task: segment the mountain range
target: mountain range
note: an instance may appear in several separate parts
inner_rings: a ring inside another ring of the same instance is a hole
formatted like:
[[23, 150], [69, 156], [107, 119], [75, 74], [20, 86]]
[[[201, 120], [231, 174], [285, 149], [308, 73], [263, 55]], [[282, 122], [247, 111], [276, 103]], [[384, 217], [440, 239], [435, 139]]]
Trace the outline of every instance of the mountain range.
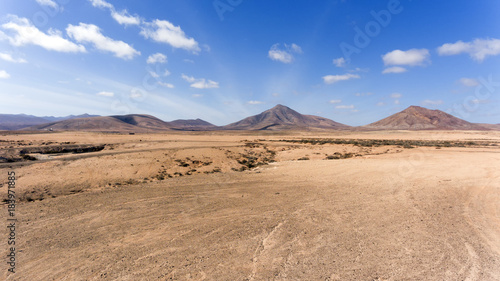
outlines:
[[0, 130], [40, 130], [69, 131], [94, 131], [117, 132], [155, 132], [176, 130], [181, 131], [237, 130], [366, 130], [500, 130], [500, 124], [481, 124], [471, 123], [439, 110], [432, 110], [417, 106], [411, 106], [404, 110], [376, 122], [361, 127], [352, 127], [323, 117], [311, 115], [304, 115], [286, 106], [278, 104], [274, 107], [261, 113], [224, 126], [217, 126], [200, 119], [178, 120], [167, 122], [150, 115], [138, 114], [107, 116], [85, 115], [61, 117], [38, 117], [24, 114], [18, 115], [0, 114]]
[[81, 118], [93, 117], [97, 117], [99, 115], [91, 115], [87, 114], [79, 115], [71, 115], [63, 117], [59, 117], [49, 116], [39, 117], [31, 115], [21, 114], [0, 114], [0, 130], [15, 130], [24, 128], [35, 125], [65, 120]]

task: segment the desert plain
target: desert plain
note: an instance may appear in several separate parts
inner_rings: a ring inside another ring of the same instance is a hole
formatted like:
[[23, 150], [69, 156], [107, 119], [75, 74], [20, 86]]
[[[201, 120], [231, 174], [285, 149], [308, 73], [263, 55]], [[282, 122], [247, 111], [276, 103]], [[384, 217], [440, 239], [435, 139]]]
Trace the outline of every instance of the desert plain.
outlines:
[[[500, 280], [500, 131], [411, 131], [239, 132], [217, 131], [213, 132], [174, 132], [143, 134], [119, 134], [79, 132], [5, 132], [0, 135], [0, 197], [7, 198], [7, 172], [15, 171], [16, 178], [16, 274], [7, 272], [8, 230], [2, 226], [0, 253], [3, 257], [0, 276], [4, 280]], [[6, 222], [7, 206], [4, 199], [0, 217]]]

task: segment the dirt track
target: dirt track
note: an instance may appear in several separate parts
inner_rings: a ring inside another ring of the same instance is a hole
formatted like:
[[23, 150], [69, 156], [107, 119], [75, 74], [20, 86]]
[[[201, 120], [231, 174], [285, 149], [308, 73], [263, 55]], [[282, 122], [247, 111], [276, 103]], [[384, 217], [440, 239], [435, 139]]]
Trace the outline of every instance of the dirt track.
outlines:
[[19, 251], [19, 269], [15, 276], [6, 276], [5, 264], [0, 276], [11, 280], [500, 280], [500, 170], [500, 154], [496, 151], [463, 149], [437, 150], [429, 148], [418, 148], [398, 153], [332, 161], [318, 160], [281, 162], [251, 171], [204, 174], [175, 178], [164, 181], [90, 191], [78, 194], [18, 205], [21, 226], [18, 231]]

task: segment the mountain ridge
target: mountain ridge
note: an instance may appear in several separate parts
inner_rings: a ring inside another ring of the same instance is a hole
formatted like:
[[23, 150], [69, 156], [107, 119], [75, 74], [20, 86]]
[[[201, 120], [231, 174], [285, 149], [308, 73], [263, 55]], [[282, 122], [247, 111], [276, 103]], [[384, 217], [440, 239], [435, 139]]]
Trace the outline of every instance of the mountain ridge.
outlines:
[[168, 122], [151, 115], [141, 114], [102, 116], [96, 116], [87, 114], [62, 117], [49, 117], [57, 119], [51, 122], [41, 117], [23, 114], [0, 114], [0, 130], [57, 130], [127, 132], [155, 132], [176, 130], [181, 131], [245, 130], [267, 130], [271, 131], [280, 130], [500, 130], [500, 124], [479, 124], [469, 122], [439, 110], [433, 110], [418, 106], [411, 106], [399, 112], [375, 122], [363, 126], [353, 127], [319, 116], [302, 114], [286, 106], [279, 104], [272, 108], [224, 126], [217, 126], [201, 119], [179, 119]]
[[361, 127], [369, 129], [392, 130], [488, 130], [488, 129], [478, 124], [469, 122], [439, 110], [433, 110], [418, 106], [410, 106], [404, 110], [377, 121]]
[[283, 105], [279, 104], [278, 105], [259, 114], [248, 117], [236, 122], [223, 126], [222, 129], [227, 130], [276, 130], [299, 129], [346, 129], [351, 127], [326, 118], [312, 115], [303, 115], [292, 109]]

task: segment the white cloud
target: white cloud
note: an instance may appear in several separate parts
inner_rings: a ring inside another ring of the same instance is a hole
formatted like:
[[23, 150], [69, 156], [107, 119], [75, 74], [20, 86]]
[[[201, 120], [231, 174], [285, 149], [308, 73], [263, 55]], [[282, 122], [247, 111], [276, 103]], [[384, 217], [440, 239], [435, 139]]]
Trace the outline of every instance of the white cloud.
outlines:
[[443, 104], [443, 101], [441, 100], [427, 100], [429, 99], [422, 101], [423, 106], [424, 105], [431, 106], [435, 105], [439, 105]]
[[125, 25], [138, 25], [141, 23], [141, 19], [137, 16], [132, 16], [126, 11], [128, 10], [124, 10], [120, 12], [119, 12], [112, 10], [111, 13], [112, 18], [120, 24]]
[[147, 60], [148, 65], [149, 64], [162, 63], [166, 63], [167, 61], [167, 56], [161, 53], [156, 53], [154, 54], [149, 56]]
[[219, 83], [211, 80], [207, 80], [204, 78], [200, 78], [198, 79], [191, 76], [188, 76], [184, 74], [181, 75], [182, 79], [183, 79], [189, 83], [191, 83], [190, 87], [200, 89], [219, 88]]
[[190, 85], [191, 87], [201, 89], [218, 88], [219, 88], [219, 83], [211, 80], [208, 80], [206, 83], [205, 79], [201, 79]]
[[39, 5], [53, 7], [51, 8], [56, 8], [58, 7], [57, 3], [52, 0], [36, 0], [36, 1]]
[[247, 104], [253, 105], [257, 105], [262, 104], [265, 102], [259, 101], [251, 100], [253, 101], [248, 101]]
[[500, 54], [500, 39], [476, 39], [471, 42], [458, 41], [454, 43], [448, 43], [444, 44], [437, 49], [439, 55], [455, 55], [463, 53], [468, 53], [470, 57], [476, 61], [481, 62], [488, 56], [494, 56]]
[[31, 44], [39, 46], [51, 51], [66, 52], [87, 52], [84, 46], [76, 44], [62, 37], [61, 31], [50, 29], [47, 34], [41, 31], [30, 23], [28, 19], [15, 16], [9, 16], [10, 21], [1, 25], [3, 29], [14, 31], [16, 34], [12, 37], [5, 35], [12, 46], [22, 46]]
[[411, 49], [406, 51], [398, 50], [391, 51], [381, 57], [383, 58], [384, 65], [404, 65], [415, 66], [419, 65], [421, 66], [430, 61], [429, 57], [430, 57], [429, 51], [426, 49]]
[[5, 71], [6, 70], [0, 70], [0, 79], [6, 79], [10, 78], [10, 74]]
[[114, 6], [111, 4], [103, 0], [89, 0], [95, 8], [96, 7], [104, 9], [109, 9], [111, 13], [111, 17], [117, 22], [122, 25], [137, 25], [141, 24], [141, 20], [139, 16], [135, 15], [135, 16], [130, 15], [127, 10], [123, 10], [119, 12], [115, 10]]
[[197, 80], [194, 77], [185, 75], [186, 74], [183, 74], [181, 75], [182, 79], [183, 79], [188, 82], [191, 83], [195, 82]]
[[344, 67], [346, 65], [346, 61], [344, 57], [341, 57], [333, 60], [333, 64], [337, 66], [338, 67]]
[[[301, 47], [294, 43], [292, 43], [290, 49], [294, 52], [300, 54], [304, 52], [302, 50]], [[286, 47], [289, 47], [287, 46], [289, 45], [285, 44]]]
[[115, 56], [124, 59], [131, 59], [135, 56], [140, 54], [140, 52], [136, 50], [125, 42], [121, 41], [114, 40], [108, 37], [104, 36], [101, 32], [99, 27], [95, 25], [91, 24], [80, 23], [78, 26], [70, 25], [66, 28], [66, 31], [70, 37], [79, 42], [92, 43], [97, 49], [114, 53]]
[[334, 108], [338, 109], [353, 109], [355, 108], [354, 105], [339, 105]]
[[329, 103], [334, 104], [340, 103], [343, 101], [339, 99], [340, 100], [330, 100]]
[[459, 80], [461, 84], [467, 87], [474, 87], [479, 85], [479, 83], [476, 79], [470, 78], [462, 78]]
[[392, 93], [390, 96], [391, 98], [398, 99], [402, 97], [402, 94], [398, 93]]
[[148, 72], [153, 78], [157, 78], [161, 76], [160, 75], [153, 71], [148, 71]]
[[324, 81], [324, 83], [329, 84], [335, 83], [341, 81], [343, 81], [351, 79], [356, 79], [360, 78], [360, 76], [356, 74], [352, 74], [348, 73], [349, 74], [337, 75], [329, 75], [322, 77]]
[[196, 98], [200, 98], [204, 96], [201, 94], [193, 94], [192, 97]]
[[357, 97], [362, 96], [369, 96], [373, 94], [374, 93], [368, 92], [364, 93], [355, 93], [355, 96], [359, 96]]
[[195, 63], [193, 60], [189, 59], [184, 59], [183, 61], [187, 63]]
[[385, 106], [385, 103], [383, 102], [379, 102], [375, 105], [380, 106]]
[[164, 77], [171, 75], [171, 72], [169, 70], [165, 70], [163, 74], [163, 76], [166, 76]]
[[400, 103], [400, 101], [396, 99], [395, 101], [394, 99], [394, 104], [399, 105]]
[[159, 82], [158, 83], [158, 84], [168, 88], [174, 88], [174, 85], [169, 83]]
[[175, 48], [179, 48], [183, 49], [197, 53], [201, 51], [198, 43], [195, 39], [187, 37], [182, 29], [178, 26], [174, 25], [168, 21], [164, 20], [159, 20], [157, 19], [150, 23], [145, 23], [140, 33], [142, 35], [146, 38], [150, 38], [157, 42], [164, 43], [168, 44]]
[[114, 95], [114, 93], [112, 92], [102, 91], [98, 93], [97, 94], [97, 95], [102, 96], [109, 97], [113, 97]]
[[393, 66], [395, 67], [390, 67], [383, 70], [382, 72], [383, 74], [392, 73], [402, 73], [407, 71], [407, 69], [399, 66]]
[[294, 59], [293, 53], [301, 54], [303, 52], [302, 51], [301, 47], [293, 43], [291, 45], [285, 44], [283, 49], [280, 49], [280, 45], [281, 44], [277, 43], [273, 45], [272, 45], [269, 51], [268, 52], [268, 57], [273, 60], [278, 61], [285, 63], [291, 63]]
[[15, 59], [9, 54], [4, 53], [0, 53], [0, 59], [10, 62], [17, 63], [26, 63], [27, 61], [23, 59]]
[[274, 92], [276, 93], [272, 93], [272, 96], [275, 97], [279, 97], [280, 95], [281, 94]]
[[103, 8], [107, 8], [111, 9], [114, 7], [111, 4], [103, 0], [89, 0], [92, 4], [94, 7]]

